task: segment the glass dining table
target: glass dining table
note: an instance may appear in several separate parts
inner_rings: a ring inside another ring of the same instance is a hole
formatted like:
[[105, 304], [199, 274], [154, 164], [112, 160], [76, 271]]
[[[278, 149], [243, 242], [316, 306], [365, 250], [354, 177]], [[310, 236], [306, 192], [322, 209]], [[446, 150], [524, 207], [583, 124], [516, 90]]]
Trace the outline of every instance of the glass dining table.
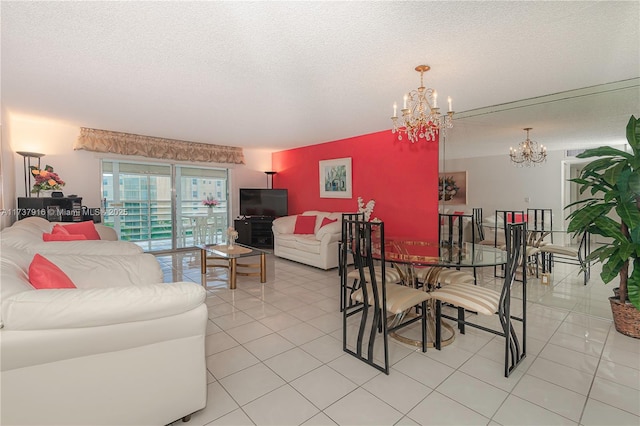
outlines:
[[[507, 252], [501, 248], [471, 243], [463, 243], [462, 246], [444, 244], [439, 244], [434, 241], [422, 241], [398, 238], [392, 238], [385, 241], [384, 254], [385, 261], [390, 263], [399, 272], [404, 285], [417, 286], [417, 270], [422, 267], [430, 267], [432, 273], [428, 274], [430, 282], [424, 284], [424, 290], [427, 291], [435, 286], [440, 272], [446, 269], [454, 269], [488, 267], [505, 265], [507, 261]], [[455, 331], [449, 324], [443, 323], [442, 325], [445, 332], [442, 342], [442, 347], [452, 343], [455, 337]], [[389, 335], [398, 341], [415, 346], [422, 345], [419, 341], [395, 333]], [[429, 329], [429, 335], [433, 336], [435, 328], [435, 317], [430, 314], [428, 325]], [[377, 249], [380, 255], [380, 244]], [[428, 346], [433, 346], [431, 341]]]
[[473, 268], [504, 265], [507, 261], [507, 252], [501, 248], [473, 243], [463, 243], [462, 246], [443, 244], [431, 241], [422, 241], [395, 238], [385, 241], [384, 257], [387, 262], [391, 262], [404, 275], [403, 279], [408, 283], [415, 277], [415, 267], [434, 267], [459, 269], [464, 268]]

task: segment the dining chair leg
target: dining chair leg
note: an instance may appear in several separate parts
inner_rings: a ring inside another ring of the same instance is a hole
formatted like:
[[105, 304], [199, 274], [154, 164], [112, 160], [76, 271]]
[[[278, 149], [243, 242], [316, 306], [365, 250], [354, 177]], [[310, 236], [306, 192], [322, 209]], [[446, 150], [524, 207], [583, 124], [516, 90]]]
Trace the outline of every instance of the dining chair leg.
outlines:
[[465, 334], [465, 309], [461, 307], [457, 307], [458, 315], [458, 328], [461, 334]]
[[422, 331], [422, 351], [425, 352], [427, 351], [427, 314], [428, 316], [427, 308], [427, 304], [425, 300], [421, 305], [422, 313], [422, 319], [421, 323]]
[[441, 323], [442, 319], [441, 314], [441, 302], [440, 300], [436, 300], [436, 316], [435, 323], [436, 321], [435, 334], [435, 338], [434, 347], [438, 350], [442, 349], [441, 348]]

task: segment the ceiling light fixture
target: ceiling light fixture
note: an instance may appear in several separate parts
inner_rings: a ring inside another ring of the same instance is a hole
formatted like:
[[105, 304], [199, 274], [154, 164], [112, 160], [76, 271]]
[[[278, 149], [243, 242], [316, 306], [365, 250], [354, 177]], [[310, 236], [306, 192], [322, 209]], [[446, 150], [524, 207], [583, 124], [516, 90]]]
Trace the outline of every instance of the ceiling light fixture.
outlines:
[[515, 149], [510, 146], [510, 157], [513, 164], [518, 167], [528, 166], [526, 167], [535, 166], [545, 162], [547, 157], [546, 148], [544, 145], [540, 145], [536, 142], [529, 139], [529, 132], [533, 128], [524, 128], [527, 134], [525, 141], [520, 142], [519, 146]]
[[437, 105], [437, 92], [433, 89], [429, 88], [425, 88], [423, 81], [423, 74], [431, 68], [427, 65], [419, 65], [414, 69], [420, 73], [420, 87], [404, 95], [403, 108], [401, 109], [402, 117], [397, 117], [397, 103], [393, 104], [393, 116], [391, 117], [393, 124], [392, 133], [398, 133], [398, 140], [402, 140], [402, 135], [406, 134], [410, 142], [414, 143], [421, 140], [430, 141], [435, 141], [435, 137], [442, 130], [453, 127], [452, 119], [454, 112], [452, 108], [452, 100], [448, 96], [448, 111], [446, 115], [441, 115], [440, 110]]

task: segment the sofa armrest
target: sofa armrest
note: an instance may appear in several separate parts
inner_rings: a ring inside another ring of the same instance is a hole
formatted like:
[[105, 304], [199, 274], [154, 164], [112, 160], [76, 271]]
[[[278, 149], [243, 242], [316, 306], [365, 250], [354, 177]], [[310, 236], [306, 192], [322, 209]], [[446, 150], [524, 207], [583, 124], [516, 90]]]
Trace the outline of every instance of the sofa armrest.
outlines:
[[116, 231], [114, 228], [99, 224], [95, 224], [96, 229], [99, 235], [101, 240], [112, 241], [116, 241], [119, 239]]
[[296, 220], [297, 220], [297, 215], [293, 215], [291, 216], [286, 216], [278, 218], [273, 221], [272, 228], [274, 234], [291, 234], [294, 232]]
[[331, 223], [324, 226], [319, 229], [316, 234], [316, 239], [320, 240], [323, 244], [327, 244], [331, 242], [338, 241], [341, 239], [342, 228], [342, 224], [339, 220], [335, 222]]
[[149, 320], [172, 316], [194, 309], [204, 302], [206, 293], [202, 286], [194, 283], [180, 282], [170, 284], [84, 289], [64, 289], [27, 291], [16, 294], [3, 303], [4, 328], [12, 330], [36, 330], [91, 327]]

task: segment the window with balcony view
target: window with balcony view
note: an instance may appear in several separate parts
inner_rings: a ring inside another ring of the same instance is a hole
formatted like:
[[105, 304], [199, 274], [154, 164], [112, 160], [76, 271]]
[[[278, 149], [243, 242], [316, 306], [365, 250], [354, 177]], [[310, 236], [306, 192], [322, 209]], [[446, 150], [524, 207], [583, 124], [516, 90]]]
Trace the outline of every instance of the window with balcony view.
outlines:
[[207, 168], [170, 164], [136, 163], [107, 160], [103, 160], [102, 167], [104, 223], [115, 228], [121, 239], [136, 242], [147, 251], [163, 251], [196, 246], [200, 244], [222, 242], [228, 222], [228, 171], [224, 169]]

